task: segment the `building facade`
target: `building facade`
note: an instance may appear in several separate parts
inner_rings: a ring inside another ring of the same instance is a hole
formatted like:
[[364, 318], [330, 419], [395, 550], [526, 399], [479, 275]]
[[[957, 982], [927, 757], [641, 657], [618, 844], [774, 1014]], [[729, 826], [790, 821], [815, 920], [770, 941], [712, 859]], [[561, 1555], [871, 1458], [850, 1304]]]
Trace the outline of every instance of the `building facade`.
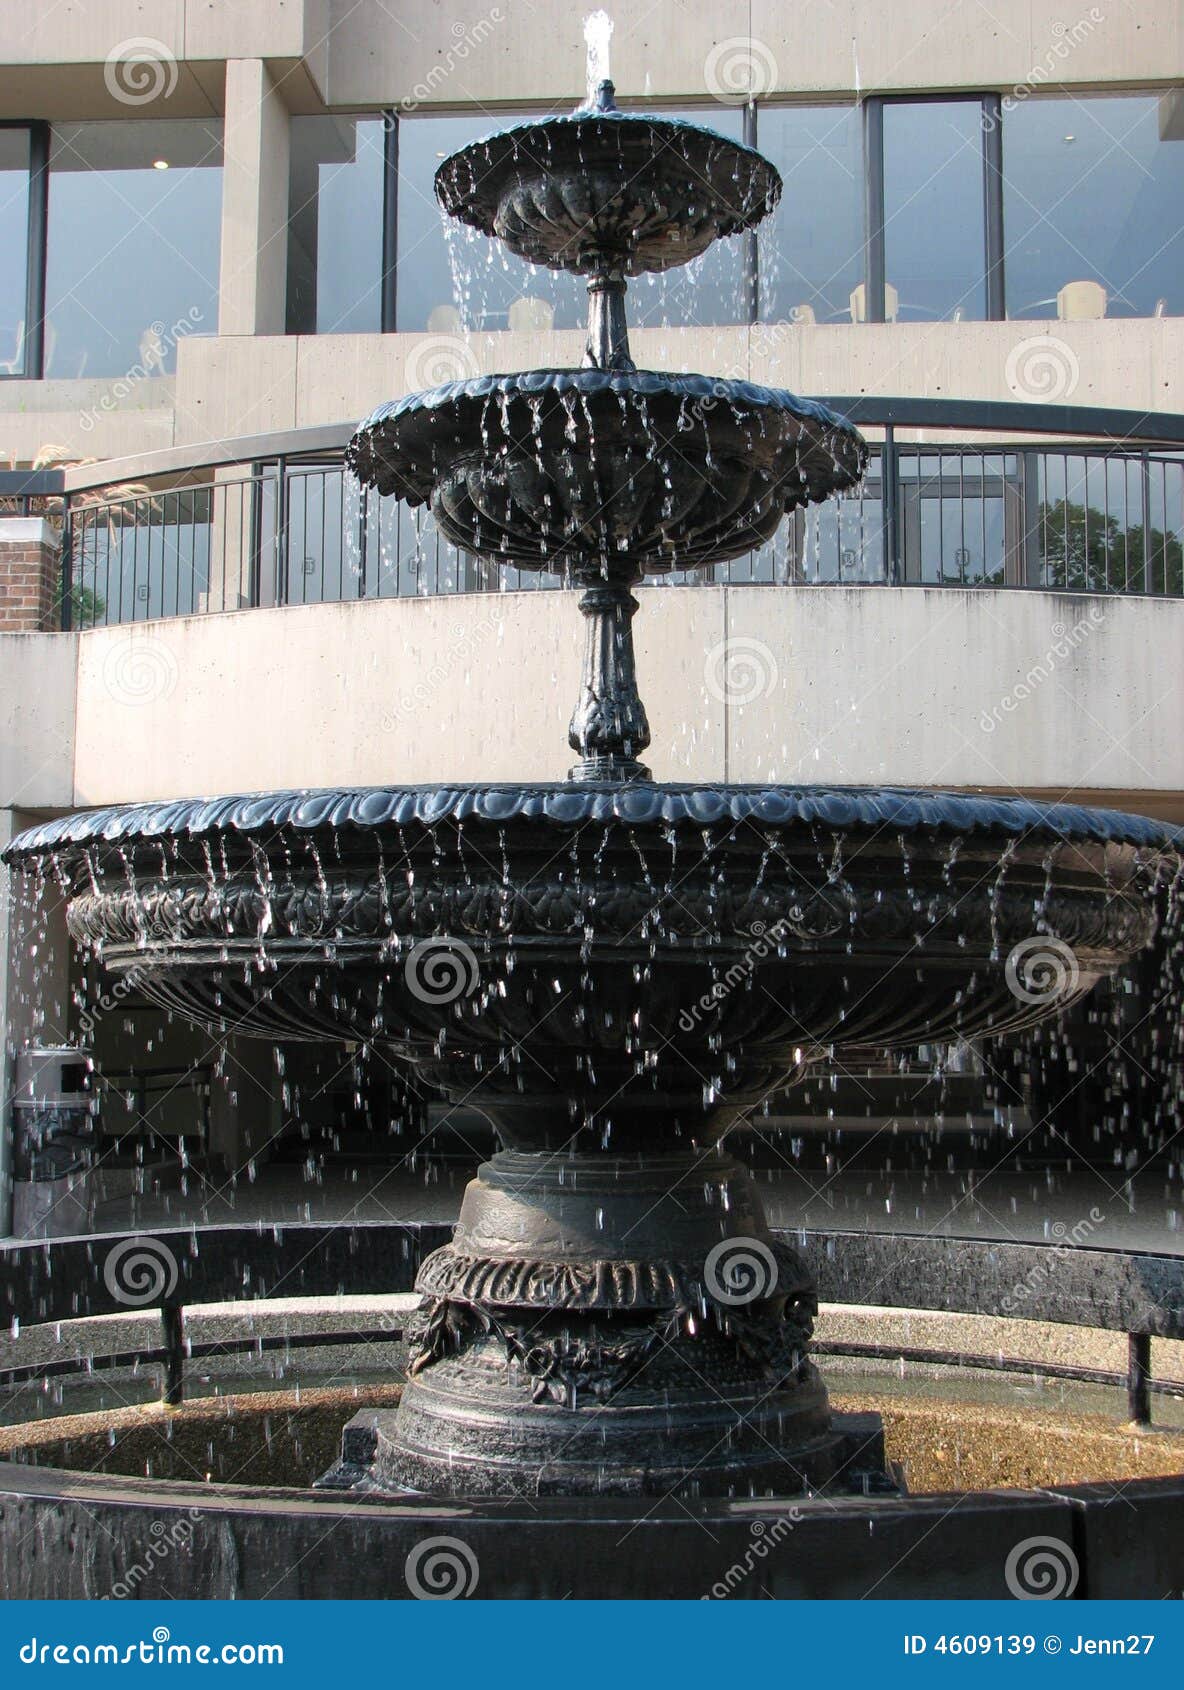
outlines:
[[[585, 94], [584, 1], [476, 0], [66, 0], [0, 15], [0, 444], [9, 469], [0, 520], [0, 842], [36, 816], [124, 801], [284, 786], [562, 776], [581, 631], [541, 578], [497, 573], [442, 546], [420, 515], [359, 498], [341, 471], [341, 449], [357, 419], [385, 398], [480, 372], [579, 363], [585, 305], [580, 287], [443, 228], [431, 191], [435, 165], [459, 146], [520, 116], [572, 108]], [[1174, 0], [996, 0], [992, 8], [758, 0], [630, 0], [614, 17], [611, 69], [622, 105], [663, 107], [757, 146], [781, 171], [786, 191], [768, 227], [629, 295], [637, 363], [749, 379], [849, 403], [875, 448], [863, 490], [787, 527], [762, 555], [645, 593], [637, 634], [659, 778], [904, 783], [1102, 802], [1184, 822], [1184, 17]], [[390, 1110], [390, 1082], [370, 1101], [338, 1063], [296, 1102], [273, 1054], [234, 1038], [206, 1041], [133, 1002], [103, 1007], [99, 979], [84, 988], [53, 896], [6, 911], [0, 967], [7, 1064], [26, 1041], [91, 1043], [135, 1130], [193, 1137], [230, 1169], [290, 1138], [294, 1119], [332, 1138], [352, 1110]]]

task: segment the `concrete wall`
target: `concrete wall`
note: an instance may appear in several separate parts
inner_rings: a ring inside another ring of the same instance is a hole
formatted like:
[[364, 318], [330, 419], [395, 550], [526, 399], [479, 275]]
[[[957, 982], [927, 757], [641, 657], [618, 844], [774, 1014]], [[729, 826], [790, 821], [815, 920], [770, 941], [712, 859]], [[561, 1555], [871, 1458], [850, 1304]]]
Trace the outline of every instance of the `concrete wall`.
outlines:
[[0, 633], [0, 807], [36, 808], [68, 805], [72, 800], [73, 788], [77, 637], [64, 634]]
[[[1184, 317], [1052, 324], [1027, 322], [797, 325], [785, 324], [634, 331], [629, 338], [638, 366], [749, 379], [817, 396], [871, 394], [1012, 401], [1025, 395], [1008, 384], [1009, 353], [1036, 335], [1054, 334], [1064, 350], [1065, 404], [1184, 412]], [[422, 366], [423, 346], [440, 338], [418, 334], [186, 339], [178, 348], [176, 443], [234, 438], [247, 433], [351, 421], [417, 385], [407, 371]], [[582, 358], [583, 333], [568, 331], [542, 335], [491, 333], [466, 337], [474, 373], [493, 373], [518, 368], [572, 366]]]
[[[1009, 353], [1030, 338], [1052, 334], [1065, 350], [1065, 403], [1159, 412], [1184, 412], [1184, 317], [1059, 323], [1021, 322], [792, 325], [788, 324], [634, 331], [633, 354], [641, 367], [706, 373], [758, 381], [817, 396], [849, 394], [994, 400], [1024, 398], [1008, 382]], [[84, 458], [114, 456], [298, 427], [351, 422], [416, 385], [409, 373], [434, 337], [421, 334], [286, 336], [241, 334], [188, 338], [179, 342], [177, 375], [134, 383], [134, 394], [109, 414], [94, 411], [111, 384], [88, 382], [0, 383], [0, 421], [6, 450], [26, 462], [50, 442]], [[579, 364], [583, 348], [582, 331], [545, 334], [487, 333], [466, 337], [474, 373]], [[41, 389], [52, 409], [40, 410]]]
[[[236, 57], [263, 57], [308, 99], [363, 106], [407, 99], [438, 105], [577, 97], [584, 89], [583, 23], [589, 0], [548, 0], [544, 28], [537, 8], [510, 0], [178, 0], [61, 0], [53, 7], [9, 6], [0, 11], [0, 63], [29, 66], [25, 87], [5, 94], [16, 115], [42, 115], [28, 105], [45, 83], [35, 72], [52, 70], [79, 106], [67, 115], [93, 115], [104, 81], [81, 74], [94, 65], [101, 69], [113, 45], [151, 34], [187, 73], [169, 97], [190, 102], [209, 86], [202, 72], [212, 63]], [[761, 94], [1009, 86], [1025, 79], [1090, 7], [1067, 9], [1056, 0], [1001, 0], [972, 19], [945, 0], [905, 0], [888, 7], [857, 0], [713, 0], [712, 4], [661, 0], [613, 7], [612, 72], [623, 94], [662, 101], [705, 89], [705, 59], [717, 43], [749, 40]], [[1174, 0], [1138, 0], [1138, 5], [1097, 6], [1102, 18], [1057, 65], [1059, 76], [1077, 83], [1169, 80], [1181, 65], [1181, 14]]]
[[[760, 587], [643, 589], [635, 626], [643, 691], [655, 738], [650, 761], [659, 778], [867, 782], [1104, 795], [1172, 815], [1184, 786], [1183, 602], [1022, 592]], [[47, 653], [77, 651], [77, 715], [71, 798], [62, 796], [60, 756], [43, 778], [44, 803], [94, 804], [300, 785], [562, 777], [570, 761], [565, 728], [575, 699], [582, 627], [573, 595], [545, 591], [339, 604], [192, 618], [62, 636], [23, 636]], [[29, 718], [32, 745], [12, 765], [28, 770], [45, 730], [41, 717]]]
[[[611, 46], [612, 74], [622, 95], [668, 100], [705, 90], [711, 49], [723, 42], [745, 43], [760, 93], [895, 91], [916, 88], [1008, 87], [1025, 80], [1089, 6], [1067, 10], [1055, 0], [1006, 0], [972, 16], [943, 0], [901, 0], [889, 5], [860, 0], [688, 0], [609, 7], [616, 25]], [[536, 9], [510, 0], [395, 0], [330, 0], [328, 94], [336, 105], [413, 97], [425, 104], [461, 104], [475, 96], [489, 103], [582, 96], [585, 78], [583, 20], [591, 8], [585, 0], [549, 0], [543, 29]], [[1181, 14], [1171, 0], [1139, 0], [1135, 6], [1098, 7], [1104, 18], [1058, 66], [1058, 75], [1076, 82], [1169, 79], [1181, 64]], [[457, 43], [470, 44], [462, 58]]]

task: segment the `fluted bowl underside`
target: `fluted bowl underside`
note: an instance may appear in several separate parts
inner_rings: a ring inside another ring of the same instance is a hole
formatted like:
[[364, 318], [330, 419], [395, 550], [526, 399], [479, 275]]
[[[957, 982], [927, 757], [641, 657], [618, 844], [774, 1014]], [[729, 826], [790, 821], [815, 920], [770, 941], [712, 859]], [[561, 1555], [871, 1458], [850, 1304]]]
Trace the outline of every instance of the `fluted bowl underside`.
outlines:
[[[541, 1111], [568, 1125], [571, 1114], [635, 1127], [659, 1116], [692, 1132], [718, 1104], [741, 1104], [784, 1082], [802, 1056], [843, 1044], [902, 1046], [1014, 1030], [1064, 1007], [1152, 939], [1154, 886], [1181, 864], [1175, 831], [1139, 817], [1008, 800], [863, 789], [663, 786], [519, 786], [351, 789], [142, 806], [65, 818], [19, 836], [5, 856], [65, 881], [70, 932], [156, 1001], [210, 1026], [229, 1023], [268, 1038], [355, 1039], [393, 1047], [433, 1086], [483, 1104], [503, 1123]], [[1014, 967], [1017, 946], [1045, 961], [1043, 974]]]
[[641, 371], [547, 370], [458, 382], [383, 405], [360, 427], [347, 448], [347, 463], [363, 484], [430, 508], [447, 538], [464, 550], [528, 568], [560, 570], [627, 560], [642, 574], [703, 566], [743, 554], [771, 538], [785, 513], [856, 485], [864, 469], [867, 446], [851, 423], [811, 401], [750, 383]]
[[677, 119], [621, 113], [584, 111], [525, 123], [474, 142], [442, 163], [435, 176], [436, 197], [446, 213], [502, 241], [514, 253], [534, 264], [581, 273], [610, 268], [627, 275], [666, 270], [695, 258], [717, 239], [749, 228], [773, 211], [781, 195], [781, 176], [761, 155], [706, 128]]

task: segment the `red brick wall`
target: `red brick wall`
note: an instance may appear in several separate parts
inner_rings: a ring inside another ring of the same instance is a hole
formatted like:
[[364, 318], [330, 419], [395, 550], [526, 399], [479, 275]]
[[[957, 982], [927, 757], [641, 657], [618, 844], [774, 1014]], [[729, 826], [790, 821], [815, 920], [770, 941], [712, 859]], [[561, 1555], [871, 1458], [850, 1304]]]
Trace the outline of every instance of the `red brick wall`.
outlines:
[[0, 518], [0, 632], [29, 632], [53, 629], [59, 625], [59, 549], [56, 537], [41, 518]]

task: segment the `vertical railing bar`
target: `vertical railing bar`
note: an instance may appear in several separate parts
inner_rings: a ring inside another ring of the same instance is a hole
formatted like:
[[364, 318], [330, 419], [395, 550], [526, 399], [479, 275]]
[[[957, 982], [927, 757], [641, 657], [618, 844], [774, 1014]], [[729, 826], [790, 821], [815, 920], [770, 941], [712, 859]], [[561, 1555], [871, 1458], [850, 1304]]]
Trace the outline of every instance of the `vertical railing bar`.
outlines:
[[[181, 558], [182, 514], [181, 491], [177, 488], [173, 493], [175, 515], [173, 524], [174, 536], [173, 546], [174, 556], [174, 615], [180, 615]], [[162, 584], [162, 615], [164, 599]], [[189, 525], [192, 530], [192, 519]]]
[[[1162, 500], [1164, 517], [1163, 544], [1163, 577], [1165, 594], [1168, 588], [1168, 528], [1167, 459], [1162, 459], [1161, 466]], [[1184, 484], [1184, 467], [1177, 462], [1176, 467], [1178, 484]], [[1184, 569], [1181, 569], [1181, 591], [1184, 592]]]
[[180, 1305], [166, 1304], [160, 1310], [165, 1355], [162, 1400], [166, 1406], [175, 1407], [182, 1403], [184, 1392], [184, 1362], [183, 1311]]
[[1128, 1338], [1128, 1366], [1127, 1387], [1129, 1420], [1136, 1426], [1144, 1427], [1151, 1425], [1151, 1339], [1148, 1333], [1129, 1333]]
[[[197, 602], [197, 545], [198, 527], [196, 506], [192, 506], [192, 518], [188, 526], [189, 540], [188, 584], [189, 588], [189, 614], [196, 614]], [[211, 483], [208, 489], [204, 490], [203, 509], [207, 514], [209, 523], [202, 525], [212, 527], [214, 516], [215, 484]], [[207, 580], [206, 600], [208, 605], [208, 582]]]
[[58, 624], [63, 631], [70, 631], [73, 620], [73, 599], [74, 595], [73, 578], [74, 565], [73, 556], [73, 507], [68, 494], [63, 494], [62, 531], [59, 563], [58, 604]]
[[1062, 538], [1063, 558], [1063, 577], [1059, 585], [1066, 591], [1069, 586], [1069, 526], [1070, 522], [1069, 509], [1069, 480], [1068, 469], [1069, 455], [1067, 449], [1063, 454], [1063, 494], [1064, 516]]
[[[358, 528], [358, 572], [357, 597], [361, 599], [367, 597], [368, 544], [369, 540], [368, 525], [369, 487], [360, 488], [358, 504], [359, 515]], [[341, 488], [341, 507], [344, 514], [346, 498], [346, 484], [343, 470], [339, 470], [338, 475]]]
[[896, 586], [901, 584], [898, 510], [898, 466], [894, 427], [890, 424], [885, 427], [881, 456], [881, 492], [885, 574], [889, 584]]
[[291, 566], [289, 524], [290, 506], [290, 486], [285, 458], [281, 456], [276, 459], [276, 529], [274, 549], [276, 577], [275, 582], [275, 602], [280, 605], [288, 604], [290, 597], [290, 578]]

